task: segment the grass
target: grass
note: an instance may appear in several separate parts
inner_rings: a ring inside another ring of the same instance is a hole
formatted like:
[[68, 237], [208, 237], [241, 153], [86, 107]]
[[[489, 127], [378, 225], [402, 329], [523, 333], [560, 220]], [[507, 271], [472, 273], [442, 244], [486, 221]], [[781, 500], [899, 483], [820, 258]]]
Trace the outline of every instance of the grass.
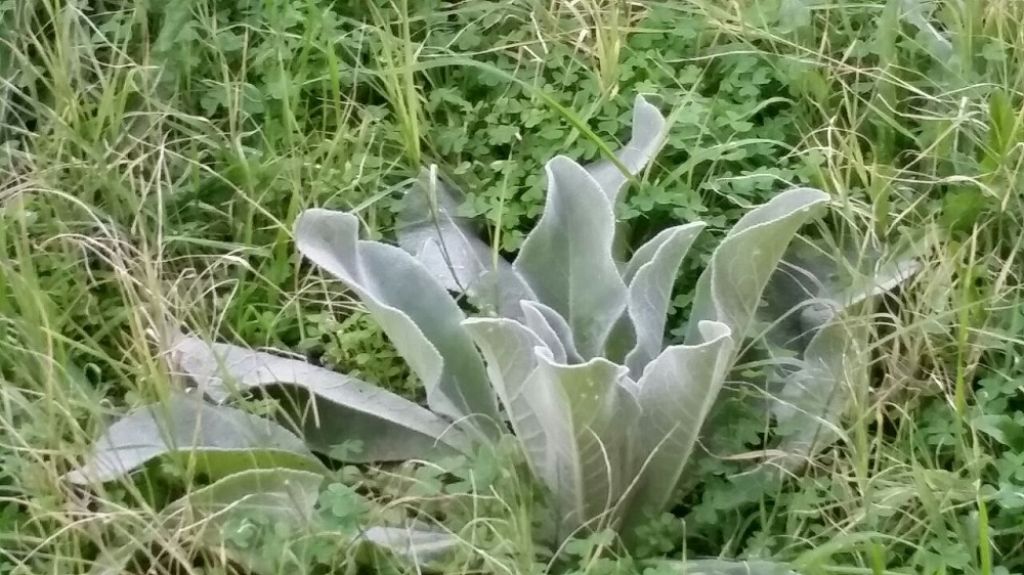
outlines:
[[[632, 184], [621, 214], [635, 242], [678, 220], [705, 219], [716, 233], [790, 182], [819, 186], [834, 197], [832, 214], [816, 234], [916, 250], [925, 270], [901, 292], [901, 307], [874, 312], [884, 326], [862, 359], [873, 371], [843, 421], [843, 440], [783, 484], [763, 485], [750, 473], [765, 415], [729, 424], [737, 443], [702, 459], [694, 489], [653, 533], [646, 556], [627, 558], [598, 536], [572, 541], [560, 559], [532, 542], [534, 495], [514, 472], [488, 461], [463, 462], [475, 474], [494, 476], [491, 486], [452, 496], [426, 468], [345, 469], [338, 484], [358, 486], [359, 496], [335, 505], [339, 520], [428, 506], [440, 496], [464, 501], [461, 534], [472, 549], [452, 571], [626, 573], [649, 567], [648, 559], [690, 556], [771, 557], [790, 562], [804, 574], [1007, 574], [1024, 571], [1024, 418], [1022, 404], [1024, 309], [1019, 305], [1024, 67], [1024, 5], [1014, 1], [859, 2], [629, 2], [618, 0], [427, 1], [191, 0], [164, 2], [21, 0], [0, 6], [0, 573], [86, 573], [103, 551], [133, 541], [151, 573], [234, 573], [237, 568], [215, 551], [199, 551], [188, 530], [153, 527], [158, 508], [196, 481], [168, 469], [149, 472], [150, 481], [112, 485], [96, 494], [70, 488], [59, 479], [116, 413], [164, 396], [177, 384], [163, 362], [167, 330], [182, 326], [238, 343], [287, 349], [375, 378], [410, 396], [420, 392], [384, 337], [345, 293], [298, 261], [290, 234], [299, 210], [315, 206], [356, 210], [376, 236], [390, 235], [394, 195], [424, 162], [436, 163], [470, 193], [466, 210], [487, 219], [498, 250], [515, 251], [541, 206], [540, 167], [555, 151], [590, 160], [621, 137], [635, 93], [654, 95], [674, 127], [656, 166]], [[339, 573], [367, 563], [339, 544], [307, 536], [272, 536], [266, 548]], [[677, 305], [683, 318], [697, 269], [681, 276]], [[377, 558], [381, 572], [407, 569], [396, 561]]]

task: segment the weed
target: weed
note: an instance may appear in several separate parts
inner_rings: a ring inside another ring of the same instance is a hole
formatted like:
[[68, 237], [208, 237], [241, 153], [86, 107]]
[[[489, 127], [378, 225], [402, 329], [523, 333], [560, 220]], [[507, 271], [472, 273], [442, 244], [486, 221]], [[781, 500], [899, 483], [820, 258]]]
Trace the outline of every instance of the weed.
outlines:
[[[178, 531], [153, 527], [157, 504], [203, 484], [156, 468], [149, 486], [114, 485], [97, 494], [71, 489], [58, 478], [114, 414], [164, 396], [177, 386], [160, 355], [168, 325], [178, 322], [231, 340], [318, 354], [327, 365], [361, 370], [414, 399], [420, 392], [382, 336], [364, 323], [348, 296], [297, 261], [290, 231], [299, 211], [312, 205], [356, 211], [375, 238], [391, 236], [397, 188], [430, 162], [468, 191], [463, 214], [482, 217], [497, 251], [517, 251], [543, 205], [540, 165], [557, 150], [586, 161], [601, 153], [581, 125], [611, 144], [623, 134], [633, 96], [657, 94], [672, 126], [664, 154], [636, 180], [618, 215], [631, 247], [676, 221], [705, 220], [712, 229], [680, 276], [669, 332], [679, 339], [692, 299], [693, 281], [720, 235], [750, 206], [772, 197], [787, 182], [823, 187], [842, 206], [816, 235], [913, 248], [926, 265], [902, 292], [899, 305], [876, 310], [886, 324], [865, 356], [874, 374], [842, 421], [845, 438], [783, 482], [766, 484], [748, 475], [751, 461], [763, 462], [767, 414], [758, 408], [726, 421], [732, 444], [714, 448], [699, 465], [706, 480], [651, 529], [651, 546], [628, 559], [590, 539], [576, 545], [578, 563], [549, 567], [587, 573], [638, 570], [650, 558], [710, 555], [781, 558], [807, 573], [1013, 573], [1022, 571], [1020, 460], [1022, 318], [1017, 294], [1021, 229], [1021, 94], [1024, 90], [1024, 7], [1013, 1], [720, 2], [512, 1], [425, 2], [282, 0], [144, 2], [25, 0], [0, 3], [0, 573], [85, 573], [103, 552], [135, 540], [137, 572], [237, 573], [241, 568], [217, 554], [199, 554]], [[480, 553], [456, 569], [538, 573], [550, 565], [529, 538], [533, 500], [521, 486], [466, 498], [465, 524], [492, 531], [474, 541]], [[358, 564], [338, 542], [320, 541], [291, 563], [341, 569]], [[359, 470], [365, 479], [343, 474], [338, 483], [381, 490], [416, 472], [404, 468]], [[428, 496], [404, 498], [365, 495], [372, 512], [397, 500], [402, 511], [416, 510]], [[284, 558], [304, 538], [278, 533], [267, 552]], [[379, 571], [401, 571], [401, 563], [382, 558]]]

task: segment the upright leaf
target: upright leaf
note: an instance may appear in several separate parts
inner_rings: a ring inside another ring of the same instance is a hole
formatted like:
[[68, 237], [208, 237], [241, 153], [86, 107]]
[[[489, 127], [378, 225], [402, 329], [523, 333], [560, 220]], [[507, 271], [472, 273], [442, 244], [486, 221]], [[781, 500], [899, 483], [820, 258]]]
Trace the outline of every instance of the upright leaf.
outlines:
[[758, 314], [770, 325], [765, 338], [773, 347], [795, 357], [796, 368], [785, 365], [778, 366], [784, 382], [770, 408], [785, 431], [777, 449], [787, 454], [772, 465], [791, 472], [822, 448], [830, 444], [840, 436], [839, 419], [848, 404], [851, 390], [864, 384], [868, 367], [865, 355], [868, 334], [867, 325], [862, 322], [851, 321], [851, 308], [860, 314], [872, 314], [872, 299], [897, 287], [911, 278], [922, 267], [916, 259], [904, 258], [883, 262], [879, 251], [862, 247], [840, 250], [844, 255], [838, 257], [804, 239], [791, 245], [765, 290], [765, 304]]
[[626, 356], [625, 362], [633, 377], [640, 377], [646, 365], [663, 350], [665, 325], [673, 287], [683, 259], [704, 226], [702, 221], [667, 229], [657, 235], [637, 250], [627, 267], [624, 274], [628, 287], [627, 313], [633, 327], [636, 343]]
[[301, 439], [275, 423], [235, 409], [207, 404], [195, 397], [177, 393], [165, 402], [139, 408], [112, 424], [93, 446], [83, 465], [68, 473], [65, 478], [72, 483], [107, 482], [123, 476], [154, 459], [169, 456], [181, 456], [210, 476], [219, 477], [249, 468], [280, 467], [319, 471], [325, 468], [307, 449]]
[[539, 398], [537, 404], [545, 406], [546, 411], [555, 415], [539, 417], [549, 447], [541, 477], [553, 494], [555, 516], [558, 520], [560, 537], [567, 536], [579, 528], [597, 529], [614, 525], [617, 520], [616, 511], [635, 472], [632, 444], [633, 428], [640, 414], [635, 383], [628, 379], [626, 369], [600, 357], [579, 365], [556, 364], [544, 349], [537, 350], [538, 366], [525, 384], [527, 396]]
[[304, 211], [296, 223], [296, 241], [298, 249], [312, 261], [340, 279], [355, 292], [381, 325], [397, 349], [424, 383], [430, 408], [454, 419], [469, 418], [484, 433], [493, 434], [497, 429], [498, 417], [495, 400], [487, 382], [483, 364], [470, 338], [460, 326], [465, 314], [426, 268], [401, 249], [376, 242], [358, 240], [358, 220], [351, 214], [318, 209]]
[[541, 344], [551, 352], [554, 362], [567, 363], [567, 355], [565, 347], [560, 337], [542, 314], [535, 307], [524, 305], [524, 313], [523, 322], [528, 330], [540, 338], [543, 344]]
[[303, 428], [305, 440], [317, 450], [328, 453], [337, 445], [352, 441], [359, 442], [363, 449], [351, 454], [349, 460], [355, 462], [395, 461], [468, 451], [471, 444], [463, 433], [448, 422], [416, 404], [392, 393], [349, 376], [303, 362], [226, 344], [209, 344], [195, 337], [183, 337], [174, 348], [174, 361], [206, 393], [221, 402], [234, 391], [260, 390], [272, 396], [284, 399], [289, 418]]
[[555, 481], [548, 462], [548, 455], [551, 451], [543, 419], [563, 417], [557, 405], [546, 403], [545, 398], [539, 394], [537, 386], [527, 387], [526, 383], [537, 368], [538, 362], [535, 350], [546, 345], [537, 334], [516, 321], [503, 318], [473, 318], [465, 320], [464, 325], [476, 342], [485, 358], [491, 382], [506, 411], [509, 421], [535, 475], [550, 483]]
[[519, 300], [534, 298], [529, 286], [507, 261], [477, 236], [468, 220], [458, 215], [457, 211], [463, 200], [462, 195], [437, 178], [436, 167], [421, 173], [418, 183], [406, 191], [396, 225], [396, 232], [399, 245], [418, 260], [440, 284], [450, 291], [467, 294], [477, 306], [494, 310], [504, 317], [520, 317]]
[[722, 386], [734, 344], [729, 328], [724, 324], [705, 320], [699, 327], [703, 341], [695, 345], [681, 345], [669, 347], [647, 366], [638, 382], [640, 406], [643, 414], [636, 437], [637, 453], [647, 459], [641, 463], [642, 469], [631, 491], [632, 497], [626, 522], [627, 528], [642, 525], [646, 519], [662, 512], [668, 505], [691, 453], [702, 425]]
[[528, 235], [514, 264], [527, 280], [540, 301], [564, 317], [571, 328], [578, 351], [584, 359], [599, 356], [613, 326], [626, 305], [626, 288], [611, 255], [615, 220], [610, 203], [598, 184], [585, 170], [572, 160], [559, 156], [547, 163], [548, 194], [543, 214], [533, 231]]
[[605, 193], [610, 205], [614, 206], [617, 199], [628, 178], [639, 173], [657, 153], [663, 144], [667, 133], [666, 121], [657, 108], [650, 104], [641, 96], [637, 96], [634, 103], [631, 138], [624, 147], [615, 153], [616, 159], [628, 170], [627, 175], [613, 162], [607, 158], [586, 166], [586, 170], [600, 186]]
[[555, 357], [556, 361], [574, 363], [581, 361], [573, 336], [571, 329], [565, 319], [554, 310], [540, 302], [532, 301], [522, 301], [521, 305], [523, 309], [523, 322], [543, 339]]
[[737, 342], [747, 336], [766, 284], [797, 230], [814, 214], [814, 208], [822, 206], [829, 200], [824, 192], [807, 188], [795, 188], [782, 193], [745, 215], [726, 236], [712, 255], [710, 262], [698, 281], [686, 339], [689, 344], [700, 340], [699, 326], [701, 321], [712, 320], [726, 324]]

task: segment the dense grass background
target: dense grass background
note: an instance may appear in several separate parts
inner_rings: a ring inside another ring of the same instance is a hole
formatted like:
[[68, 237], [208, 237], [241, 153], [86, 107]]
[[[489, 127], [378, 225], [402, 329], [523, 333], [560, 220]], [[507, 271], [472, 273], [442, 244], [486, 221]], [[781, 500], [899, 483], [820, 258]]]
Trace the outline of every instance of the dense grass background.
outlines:
[[[466, 468], [490, 478], [461, 524], [480, 555], [458, 566], [463, 571], [629, 573], [654, 556], [772, 557], [793, 562], [806, 573], [1024, 573], [1024, 309], [1019, 304], [1024, 122], [1024, 2], [1013, 0], [869, 0], [853, 3], [810, 0], [629, 2], [624, 0], [340, 0], [7, 0], [0, 8], [0, 573], [74, 573], [87, 571], [101, 550], [135, 541], [152, 573], [231, 573], [215, 552], [198, 552], [185, 534], [152, 527], [153, 509], [188, 487], [170, 469], [154, 470], [149, 482], [109, 487], [98, 496], [71, 489], [58, 479], [116, 413], [165, 395], [174, 384], [161, 358], [166, 330], [180, 325], [234, 342], [294, 351], [414, 397], [421, 392], [382, 334], [345, 293], [298, 260], [289, 234], [297, 212], [312, 205], [357, 211], [375, 235], [389, 237], [395, 196], [423, 164], [435, 163], [468, 193], [467, 213], [482, 217], [501, 250], [514, 251], [541, 208], [541, 164], [557, 152], [588, 160], [599, 155], [593, 135], [611, 144], [623, 137], [635, 94], [646, 94], [673, 122], [666, 148], [620, 207], [635, 243], [673, 222], [704, 219], [712, 230], [700, 253], [746, 209], [793, 183], [819, 186], [834, 197], [831, 217], [808, 233], [837, 241], [913, 250], [927, 266], [904, 291], [900, 309], [881, 314], [871, 388], [857, 390], [842, 442], [798, 476], [770, 486], [745, 472], [758, 457], [765, 416], [726, 421], [731, 444], [703, 458], [676, 516], [653, 528], [649, 549], [626, 559], [601, 537], [578, 541], [558, 564], [529, 540], [533, 495], [500, 461], [473, 461]], [[342, 475], [332, 501], [340, 522], [376, 506], [421, 507], [443, 493], [437, 470], [343, 469]], [[298, 553], [284, 535], [259, 544], [322, 573], [357, 569], [339, 542]], [[676, 328], [685, 316], [699, 261], [680, 278]]]

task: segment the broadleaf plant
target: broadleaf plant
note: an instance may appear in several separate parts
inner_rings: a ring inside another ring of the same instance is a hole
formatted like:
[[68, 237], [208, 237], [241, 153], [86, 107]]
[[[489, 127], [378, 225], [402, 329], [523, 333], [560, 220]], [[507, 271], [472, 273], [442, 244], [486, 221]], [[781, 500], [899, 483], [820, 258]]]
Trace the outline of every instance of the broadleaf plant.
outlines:
[[[904, 284], [921, 269], [920, 261], [911, 257], [899, 257], [886, 262], [877, 249], [832, 249], [801, 239], [790, 246], [766, 287], [763, 307], [759, 313], [769, 326], [764, 336], [772, 351], [795, 357], [796, 362], [778, 361], [776, 369], [783, 381], [769, 407], [776, 421], [789, 432], [782, 433], [777, 451], [784, 455], [770, 463], [780, 471], [791, 472], [841, 436], [839, 420], [851, 399], [853, 389], [866, 387], [870, 324], [862, 319], [872, 314], [878, 297]], [[840, 251], [840, 257], [833, 256], [832, 251]]]
[[[795, 233], [829, 201], [826, 193], [806, 188], [791, 188], [750, 211], [723, 239], [700, 278], [685, 343], [665, 347], [664, 333], [672, 288], [684, 257], [705, 224], [696, 222], [667, 229], [639, 248], [630, 261], [617, 261], [613, 249], [616, 233], [615, 203], [622, 188], [648, 164], [665, 138], [668, 125], [655, 107], [637, 97], [631, 141], [616, 156], [586, 167], [560, 155], [546, 165], [548, 193], [543, 215], [511, 263], [476, 236], [470, 223], [456, 214], [460, 195], [430, 168], [405, 195], [397, 229], [399, 247], [360, 239], [356, 214], [316, 209], [304, 211], [294, 225], [298, 251], [347, 287], [374, 317], [425, 387], [428, 409], [354, 378], [271, 354], [184, 336], [172, 354], [176, 368], [195, 380], [200, 391], [218, 403], [252, 389], [286, 397], [285, 413], [314, 450], [330, 455], [329, 446], [357, 440], [364, 448], [350, 459], [361, 462], [428, 457], [487, 444], [510, 427], [519, 438], [533, 474], [550, 492], [559, 540], [583, 529], [635, 529], [670, 506], [685, 465], [758, 308], [766, 284]], [[480, 314], [470, 318], [458, 298], [464, 292]]]

